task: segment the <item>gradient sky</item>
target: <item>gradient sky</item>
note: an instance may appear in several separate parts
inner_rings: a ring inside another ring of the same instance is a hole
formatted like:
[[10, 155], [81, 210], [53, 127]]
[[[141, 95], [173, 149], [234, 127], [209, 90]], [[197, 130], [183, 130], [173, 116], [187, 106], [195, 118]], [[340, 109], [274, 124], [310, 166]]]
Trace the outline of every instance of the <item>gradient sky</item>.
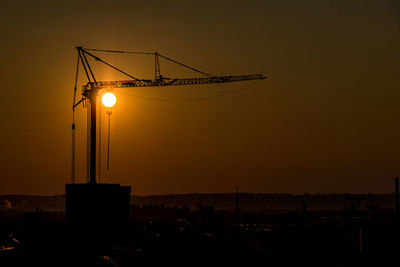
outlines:
[[[70, 181], [71, 113], [76, 55], [75, 46], [95, 48], [159, 52], [210, 73], [221, 75], [262, 73], [270, 79], [262, 81], [219, 85], [125, 89], [116, 92], [118, 99], [112, 115], [111, 170], [102, 172], [102, 181], [131, 185], [134, 195], [200, 192], [232, 192], [238, 184], [241, 191], [275, 193], [388, 192], [392, 190], [393, 176], [400, 176], [400, 31], [400, 6], [396, 0], [335, 0], [161, 1], [38, 1], [2, 0], [0, 6], [0, 25], [2, 38], [0, 44], [1, 95], [0, 194], [60, 194], [64, 192], [64, 184]], [[141, 56], [123, 56], [97, 53], [102, 57], [138, 77], [152, 78], [152, 58]], [[85, 109], [77, 109], [77, 181], [85, 182]], [[166, 99], [184, 99], [211, 96], [240, 88], [240, 92], [220, 98], [196, 102], [166, 102], [145, 100], [131, 96], [136, 95]], [[198, 76], [163, 61], [160, 68], [167, 77]], [[120, 79], [119, 75], [93, 62], [98, 80]], [[86, 82], [81, 74], [80, 85]]]

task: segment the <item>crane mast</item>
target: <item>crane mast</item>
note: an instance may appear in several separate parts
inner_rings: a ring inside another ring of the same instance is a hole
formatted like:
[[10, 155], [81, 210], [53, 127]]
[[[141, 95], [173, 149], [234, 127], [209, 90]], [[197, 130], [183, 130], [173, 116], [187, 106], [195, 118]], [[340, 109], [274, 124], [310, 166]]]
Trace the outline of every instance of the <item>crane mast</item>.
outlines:
[[[81, 103], [88, 101], [88, 109], [90, 120], [88, 120], [88, 131], [90, 138], [88, 135], [89, 160], [89, 183], [96, 184], [96, 120], [97, 122], [96, 110], [97, 98], [99, 90], [104, 89], [111, 90], [117, 88], [140, 87], [170, 86], [193, 85], [212, 84], [232, 82], [267, 79], [264, 75], [260, 74], [228, 76], [216, 76], [208, 74], [164, 56], [158, 53], [113, 51], [109, 50], [87, 49], [80, 47], [76, 47], [78, 52], [78, 63], [77, 70], [78, 71], [79, 61], [82, 65], [88, 80], [87, 84], [82, 86], [82, 98], [75, 104], [75, 93], [74, 97], [73, 110]], [[100, 51], [118, 53], [150, 54], [155, 56], [155, 80], [139, 79], [112, 65], [87, 51]], [[177, 78], [173, 79], [163, 77], [160, 72], [159, 57], [163, 58], [190, 69], [208, 77], [190, 78]], [[90, 66], [86, 56], [89, 56], [104, 64], [129, 77], [129, 80], [107, 81], [97, 81]], [[75, 92], [76, 94], [76, 82], [75, 84]], [[73, 131], [75, 127], [73, 123]]]

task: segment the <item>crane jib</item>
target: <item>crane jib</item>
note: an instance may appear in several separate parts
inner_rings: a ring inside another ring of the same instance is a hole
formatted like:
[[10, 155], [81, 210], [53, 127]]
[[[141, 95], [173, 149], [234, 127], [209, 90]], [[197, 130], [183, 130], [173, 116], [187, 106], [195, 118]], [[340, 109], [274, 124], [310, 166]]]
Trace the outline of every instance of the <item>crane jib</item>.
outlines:
[[224, 76], [218, 76], [199, 78], [193, 78], [171, 79], [149, 80], [130, 80], [110, 81], [106, 81], [90, 82], [82, 86], [83, 94], [94, 89], [100, 90], [101, 89], [126, 88], [127, 87], [144, 87], [161, 86], [184, 85], [188, 85], [220, 83], [261, 79], [266, 79], [265, 75], [259, 74], [254, 74], [252, 75]]

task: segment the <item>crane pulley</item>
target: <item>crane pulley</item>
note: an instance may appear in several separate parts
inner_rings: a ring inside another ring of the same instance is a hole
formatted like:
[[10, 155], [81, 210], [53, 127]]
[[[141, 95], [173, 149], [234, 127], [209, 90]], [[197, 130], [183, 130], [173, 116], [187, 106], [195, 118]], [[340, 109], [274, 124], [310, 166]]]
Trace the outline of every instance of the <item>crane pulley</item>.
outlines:
[[[87, 105], [88, 115], [88, 180], [92, 183], [96, 183], [96, 106], [98, 93], [100, 89], [112, 90], [116, 88], [139, 87], [143, 87], [189, 85], [216, 84], [221, 83], [267, 79], [264, 75], [260, 74], [229, 76], [217, 76], [209, 74], [165, 56], [157, 52], [132, 52], [112, 50], [91, 49], [79, 47], [76, 47], [78, 54], [78, 59], [76, 71], [76, 77], [74, 91], [73, 110], [82, 103]], [[155, 58], [155, 69], [154, 80], [144, 79], [140, 79], [105, 61], [92, 53], [90, 52], [104, 52], [113, 53], [134, 54], [153, 55]], [[184, 78], [169, 78], [162, 76], [160, 68], [160, 57], [198, 73], [206, 77]], [[128, 80], [106, 81], [97, 81], [87, 58], [92, 57], [96, 61], [102, 63], [111, 68], [130, 78]], [[82, 98], [76, 102], [77, 82], [80, 63], [82, 65], [87, 78], [88, 82], [82, 86]], [[75, 124], [73, 120], [72, 132], [72, 161], [71, 176], [73, 183], [75, 178]], [[107, 162], [107, 170], [109, 167], [109, 149], [108, 147]], [[111, 112], [107, 112], [109, 123]], [[110, 135], [108, 135], [108, 145], [110, 139]]]

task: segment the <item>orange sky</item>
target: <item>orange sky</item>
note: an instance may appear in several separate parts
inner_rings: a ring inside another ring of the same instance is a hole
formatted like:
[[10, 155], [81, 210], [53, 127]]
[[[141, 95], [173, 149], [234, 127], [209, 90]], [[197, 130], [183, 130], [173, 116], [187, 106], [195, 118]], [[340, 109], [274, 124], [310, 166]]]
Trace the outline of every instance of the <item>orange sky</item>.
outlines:
[[[393, 177], [400, 175], [400, 67], [400, 7], [395, 0], [346, 0], [330, 1], [326, 0], [202, 1], [21, 1], [3, 0], [1, 6], [0, 74], [2, 83], [0, 163], [0, 194], [61, 194], [70, 177], [71, 125], [71, 108], [76, 58], [75, 46], [141, 51], [156, 51], [213, 74], [228, 75], [262, 73], [270, 78], [264, 81], [219, 85], [125, 89], [119, 91], [117, 103], [112, 115], [111, 170], [103, 173], [103, 182], [131, 185], [133, 194], [153, 194], [203, 192], [233, 192], [237, 183], [241, 191], [302, 193], [331, 192], [387, 192], [392, 190]], [[120, 66], [137, 77], [152, 78], [152, 59], [141, 56], [118, 56], [98, 53], [105, 59]], [[77, 180], [85, 182], [85, 110], [79, 108], [77, 112]], [[242, 91], [222, 98], [198, 102], [169, 102], [149, 101], [127, 95], [182, 99], [204, 97], [244, 87]], [[160, 69], [167, 77], [198, 76], [163, 61]], [[121, 78], [114, 72], [108, 71], [96, 63], [95, 68], [99, 80]]]

